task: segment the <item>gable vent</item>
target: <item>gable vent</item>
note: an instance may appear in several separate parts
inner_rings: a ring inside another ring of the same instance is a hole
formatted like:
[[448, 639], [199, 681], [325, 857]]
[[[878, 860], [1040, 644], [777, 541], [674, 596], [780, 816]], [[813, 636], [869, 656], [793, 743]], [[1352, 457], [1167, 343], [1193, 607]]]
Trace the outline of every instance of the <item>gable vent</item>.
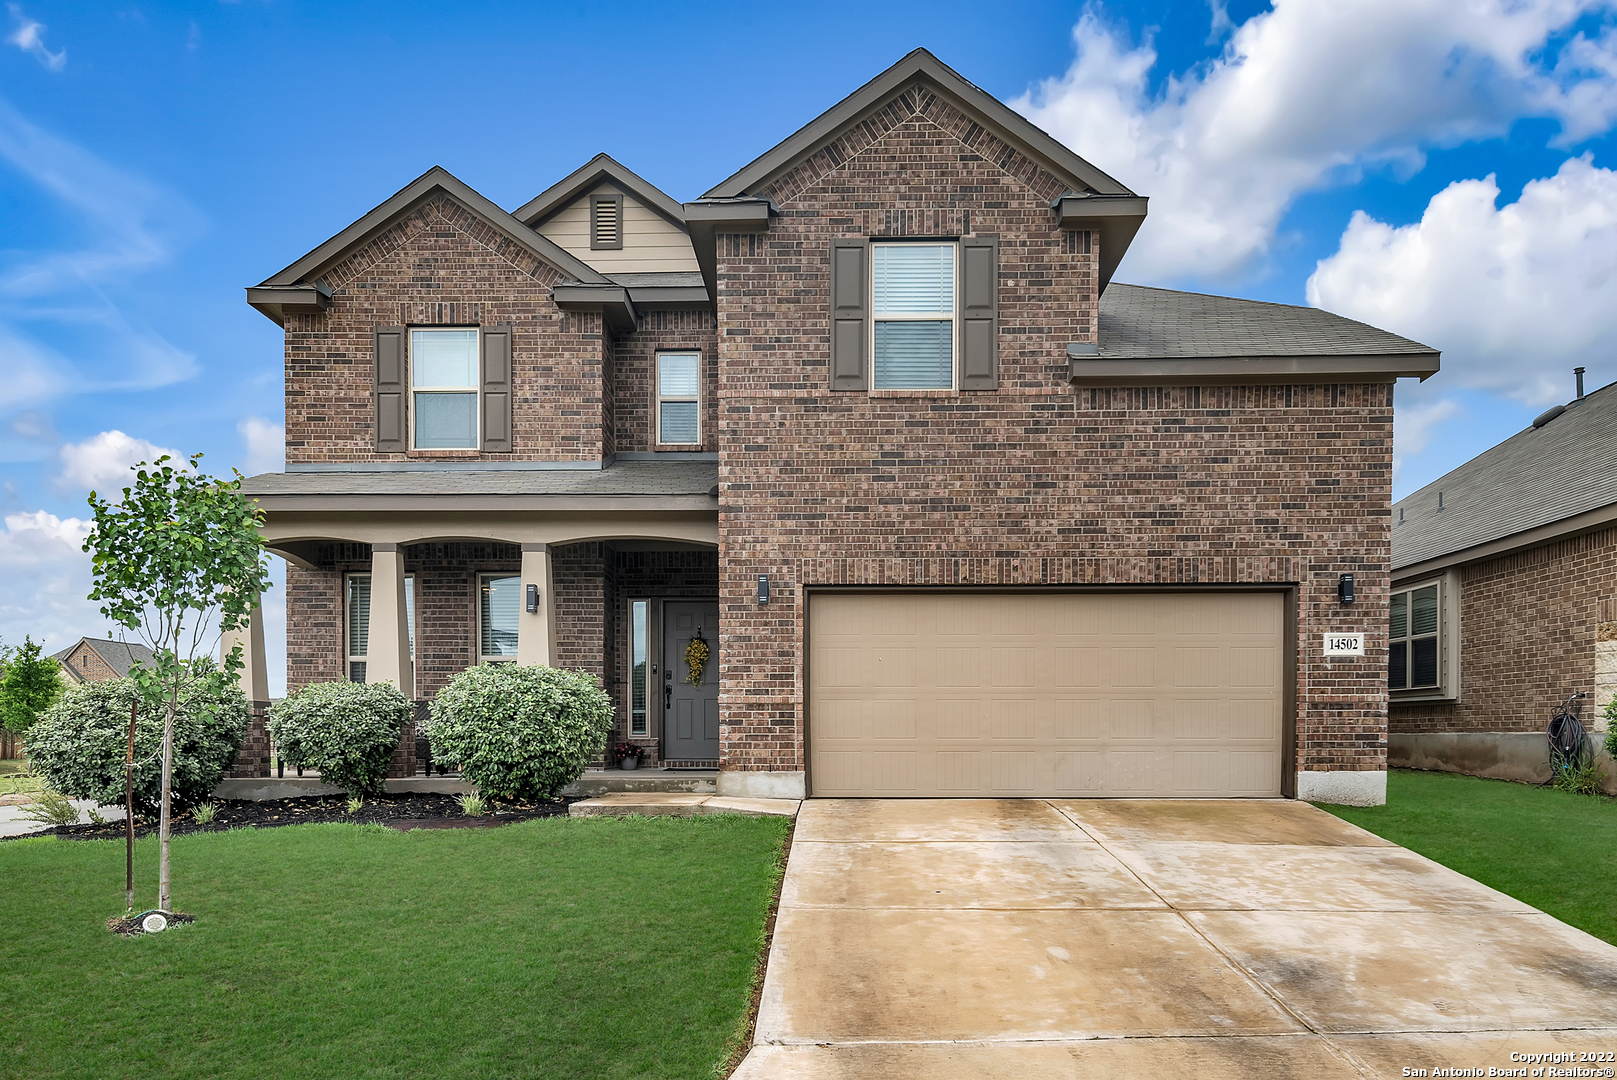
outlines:
[[593, 197], [591, 201], [591, 249], [621, 249], [623, 241], [622, 234], [622, 197], [617, 195]]

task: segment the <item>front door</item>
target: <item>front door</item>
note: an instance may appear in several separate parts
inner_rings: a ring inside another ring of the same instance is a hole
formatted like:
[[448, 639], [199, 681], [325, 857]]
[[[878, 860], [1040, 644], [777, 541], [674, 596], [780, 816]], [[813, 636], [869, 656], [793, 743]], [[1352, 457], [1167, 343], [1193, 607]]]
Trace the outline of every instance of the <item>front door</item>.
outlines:
[[[671, 601], [664, 601], [664, 656], [662, 698], [664, 704], [663, 759], [670, 761], [717, 761], [719, 754], [718, 684], [718, 605], [716, 601]], [[699, 638], [707, 644], [707, 656], [696, 682], [691, 682], [693, 673], [688, 654], [692, 642]]]

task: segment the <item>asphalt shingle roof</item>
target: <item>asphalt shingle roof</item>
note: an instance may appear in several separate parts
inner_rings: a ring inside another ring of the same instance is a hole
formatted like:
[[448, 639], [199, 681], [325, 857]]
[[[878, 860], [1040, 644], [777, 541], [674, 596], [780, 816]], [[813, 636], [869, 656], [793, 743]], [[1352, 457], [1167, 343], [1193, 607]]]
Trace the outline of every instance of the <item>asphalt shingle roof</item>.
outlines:
[[141, 644], [86, 637], [52, 656], [61, 663], [65, 663], [69, 655], [81, 644], [87, 644], [120, 678], [126, 676], [136, 660], [143, 662], [150, 660], [153, 654], [150, 649]]
[[1541, 427], [1525, 429], [1394, 504], [1392, 534], [1392, 568], [1410, 566], [1617, 503], [1617, 386], [1616, 382], [1570, 404], [1564, 412]]
[[1113, 282], [1102, 295], [1099, 310], [1099, 357], [1107, 359], [1152, 359], [1279, 356], [1393, 355], [1436, 352], [1428, 346], [1319, 309], [1139, 286]]
[[379, 471], [266, 473], [246, 479], [241, 490], [249, 496], [304, 495], [401, 495], [417, 496], [502, 495], [611, 496], [662, 495], [707, 495], [718, 482], [718, 465], [712, 461], [640, 462], [617, 462], [604, 469], [477, 471]]

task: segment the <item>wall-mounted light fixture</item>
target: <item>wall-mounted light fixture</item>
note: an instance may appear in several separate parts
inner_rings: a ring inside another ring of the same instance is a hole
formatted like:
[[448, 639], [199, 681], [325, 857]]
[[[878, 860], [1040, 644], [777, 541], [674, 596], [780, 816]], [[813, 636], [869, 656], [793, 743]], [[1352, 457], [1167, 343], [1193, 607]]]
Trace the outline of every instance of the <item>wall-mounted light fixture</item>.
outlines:
[[757, 578], [757, 603], [761, 606], [766, 606], [769, 601], [769, 591], [770, 589], [768, 576], [760, 574]]
[[1351, 572], [1339, 575], [1338, 590], [1338, 599], [1341, 604], [1352, 604], [1355, 598], [1354, 589], [1354, 576]]
[[539, 588], [537, 584], [527, 584], [525, 592], [525, 609], [528, 614], [537, 614], [539, 610]]

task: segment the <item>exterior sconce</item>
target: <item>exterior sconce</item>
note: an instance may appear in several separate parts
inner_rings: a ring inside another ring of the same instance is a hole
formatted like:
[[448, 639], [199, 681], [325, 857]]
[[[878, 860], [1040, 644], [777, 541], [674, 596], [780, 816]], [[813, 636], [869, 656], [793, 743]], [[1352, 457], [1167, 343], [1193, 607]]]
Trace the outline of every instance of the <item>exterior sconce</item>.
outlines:
[[539, 610], [539, 587], [535, 584], [527, 584], [525, 592], [525, 609], [528, 614], [537, 614]]
[[1344, 605], [1353, 603], [1355, 598], [1354, 589], [1354, 576], [1351, 572], [1339, 575], [1338, 590], [1338, 601]]
[[769, 579], [767, 575], [758, 575], [757, 580], [757, 602], [759, 606], [767, 606], [769, 599]]

